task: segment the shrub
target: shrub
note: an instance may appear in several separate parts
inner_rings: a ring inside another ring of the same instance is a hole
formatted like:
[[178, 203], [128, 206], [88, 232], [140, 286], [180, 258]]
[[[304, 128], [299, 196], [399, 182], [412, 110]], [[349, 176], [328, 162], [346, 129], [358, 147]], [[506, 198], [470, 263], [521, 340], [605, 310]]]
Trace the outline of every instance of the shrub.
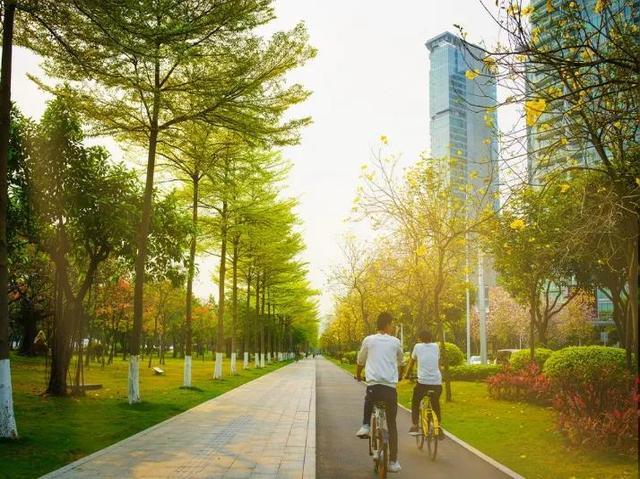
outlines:
[[[509, 361], [510, 367], [514, 370], [521, 370], [530, 363], [530, 349], [522, 349], [522, 350], [514, 352], [512, 354]], [[546, 348], [538, 348], [534, 350], [535, 361], [539, 369], [543, 369], [544, 364], [554, 351]]]
[[626, 397], [620, 397], [617, 392], [609, 391], [605, 392], [605, 400], [617, 403], [616, 407], [595, 413], [588, 404], [593, 402], [594, 389], [587, 385], [585, 396], [563, 392], [557, 393], [553, 401], [554, 408], [558, 410], [558, 426], [561, 431], [573, 445], [598, 449], [613, 450], [632, 456], [637, 456], [638, 448], [638, 421], [639, 417], [638, 406], [640, 399], [638, 392], [637, 380], [631, 392], [627, 392]]
[[341, 362], [351, 364], [356, 364], [357, 356], [358, 352], [356, 351], [350, 351], [343, 353], [341, 360]]
[[625, 350], [618, 348], [599, 346], [579, 346], [577, 347], [568, 347], [553, 353], [545, 363], [544, 372], [552, 381], [567, 382], [574, 384], [581, 384], [592, 383], [596, 380], [600, 380], [603, 372], [616, 370], [622, 373], [625, 369]]
[[471, 365], [461, 364], [463, 365], [454, 366], [449, 369], [449, 379], [453, 380], [470, 381], [478, 381], [483, 380], [493, 375], [497, 374], [500, 370], [500, 366], [488, 364], [486, 365]]
[[464, 363], [465, 357], [462, 351], [458, 346], [453, 343], [445, 342], [445, 350], [444, 354], [447, 358], [449, 362], [450, 367], [454, 366], [458, 366]]
[[571, 347], [555, 352], [547, 361], [544, 368], [554, 392], [553, 405], [558, 412], [558, 422], [560, 429], [572, 444], [614, 448], [622, 452], [630, 452], [637, 445], [638, 435], [637, 429], [638, 409], [637, 380], [625, 367], [625, 353], [623, 349], [600, 346], [585, 346], [583, 347]]
[[547, 378], [540, 371], [537, 365], [532, 363], [519, 370], [514, 370], [507, 367], [495, 375], [488, 378], [487, 380], [490, 396], [495, 399], [515, 401], [522, 401], [540, 404], [549, 404], [551, 397], [550, 383]]

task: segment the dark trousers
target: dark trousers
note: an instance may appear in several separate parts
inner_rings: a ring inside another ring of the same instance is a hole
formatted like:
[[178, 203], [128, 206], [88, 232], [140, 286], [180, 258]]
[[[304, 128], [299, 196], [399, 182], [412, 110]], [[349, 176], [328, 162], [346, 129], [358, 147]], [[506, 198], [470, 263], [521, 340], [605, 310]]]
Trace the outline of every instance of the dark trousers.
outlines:
[[417, 425], [419, 420], [419, 415], [420, 401], [424, 398], [428, 391], [433, 391], [431, 401], [432, 407], [437, 417], [439, 422], [441, 422], [441, 416], [440, 401], [439, 401], [442, 391], [442, 385], [428, 385], [417, 383], [413, 390], [412, 405], [412, 422]]
[[364, 404], [364, 411], [363, 424], [370, 425], [372, 412], [373, 412], [374, 403], [379, 401], [385, 403], [386, 407], [386, 418], [389, 435], [389, 458], [392, 462], [397, 460], [398, 446], [398, 437], [396, 421], [397, 411], [397, 392], [395, 388], [383, 385], [373, 385], [367, 387]]

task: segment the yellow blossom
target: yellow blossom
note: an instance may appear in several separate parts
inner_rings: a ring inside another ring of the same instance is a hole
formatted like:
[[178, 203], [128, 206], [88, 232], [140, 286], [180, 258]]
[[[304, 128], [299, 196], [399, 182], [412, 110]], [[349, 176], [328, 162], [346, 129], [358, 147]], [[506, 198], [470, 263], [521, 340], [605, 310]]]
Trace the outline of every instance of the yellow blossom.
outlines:
[[380, 136], [380, 140], [383, 144], [387, 145], [388, 143], [388, 137], [386, 135], [382, 135]]
[[479, 74], [478, 72], [472, 69], [465, 71], [465, 76], [468, 80], [473, 81]]
[[597, 0], [594, 9], [596, 13], [601, 14], [608, 5], [609, 4], [609, 0]]
[[545, 111], [546, 107], [546, 101], [540, 98], [540, 99], [527, 100], [525, 102], [526, 122], [527, 126], [534, 126], [541, 114]]
[[547, 0], [546, 3], [546, 12], [549, 14], [553, 12], [554, 10], [553, 3], [552, 5], [552, 0]]
[[519, 231], [523, 231], [521, 230], [525, 229], [526, 225], [523, 219], [519, 218], [517, 218], [510, 223], [510, 228]]
[[566, 183], [564, 183], [560, 185], [560, 192], [563, 193], [564, 193], [570, 189], [570, 185]]

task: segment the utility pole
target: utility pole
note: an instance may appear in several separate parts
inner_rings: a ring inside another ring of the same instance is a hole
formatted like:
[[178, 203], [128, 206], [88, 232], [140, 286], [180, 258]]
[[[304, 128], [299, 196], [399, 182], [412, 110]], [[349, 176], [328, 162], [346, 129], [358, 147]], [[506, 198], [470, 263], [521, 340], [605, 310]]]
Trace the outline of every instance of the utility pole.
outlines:
[[479, 246], [478, 265], [478, 306], [479, 318], [480, 348], [481, 364], [487, 364], [487, 342], [486, 319], [485, 289], [484, 278], [484, 265], [482, 249]]
[[467, 363], [470, 364], [471, 352], [471, 331], [470, 308], [470, 289], [469, 285], [470, 281], [469, 261], [468, 232], [465, 235], [465, 278], [466, 286], [465, 290], [466, 302], [466, 343]]

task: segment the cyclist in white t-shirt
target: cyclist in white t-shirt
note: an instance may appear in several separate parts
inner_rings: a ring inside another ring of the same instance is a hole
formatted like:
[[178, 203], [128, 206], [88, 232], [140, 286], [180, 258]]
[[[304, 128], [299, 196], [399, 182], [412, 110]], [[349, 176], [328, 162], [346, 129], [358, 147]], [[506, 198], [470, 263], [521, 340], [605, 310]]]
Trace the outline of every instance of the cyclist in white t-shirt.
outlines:
[[364, 405], [363, 424], [356, 434], [359, 438], [368, 438], [370, 431], [370, 420], [375, 401], [385, 402], [387, 424], [389, 435], [389, 472], [399, 472], [401, 468], [398, 458], [398, 443], [396, 419], [397, 411], [397, 392], [396, 388], [399, 378], [402, 374], [403, 360], [403, 354], [401, 344], [398, 338], [392, 335], [394, 328], [392, 324], [393, 318], [389, 312], [383, 312], [378, 315], [377, 322], [377, 333], [364, 338], [362, 345], [357, 357], [356, 380], [361, 381], [362, 370], [365, 370], [367, 386]]
[[420, 342], [415, 345], [404, 378], [408, 378], [415, 362], [418, 364], [417, 383], [413, 390], [412, 405], [412, 426], [409, 431], [409, 434], [415, 435], [419, 433], [419, 411], [420, 403], [429, 390], [433, 392], [431, 403], [440, 425], [439, 435], [439, 439], [444, 439], [441, 414], [440, 404], [439, 400], [442, 392], [442, 377], [439, 366], [440, 354], [440, 349], [438, 344], [432, 340], [431, 332], [424, 330], [419, 333]]

